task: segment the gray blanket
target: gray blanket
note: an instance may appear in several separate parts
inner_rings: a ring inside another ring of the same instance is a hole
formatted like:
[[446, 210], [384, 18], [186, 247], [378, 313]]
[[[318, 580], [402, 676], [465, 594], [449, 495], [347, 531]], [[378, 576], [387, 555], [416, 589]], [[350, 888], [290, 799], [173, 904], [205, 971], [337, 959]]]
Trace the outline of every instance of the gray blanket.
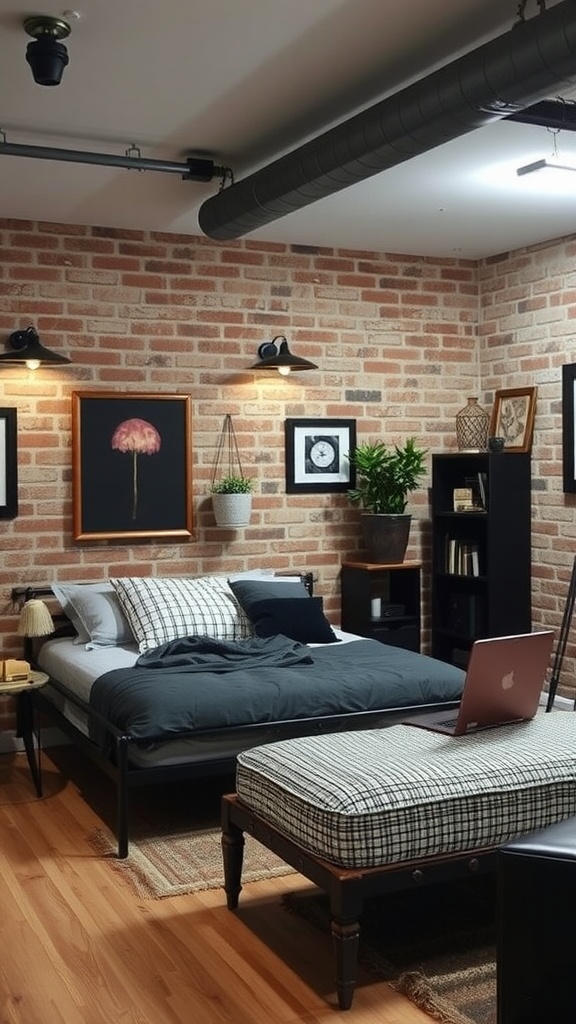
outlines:
[[153, 669], [174, 670], [185, 669], [186, 673], [209, 671], [219, 673], [266, 666], [281, 667], [303, 662], [309, 664], [313, 661], [310, 648], [279, 634], [269, 638], [255, 637], [240, 641], [223, 641], [207, 636], [189, 636], [170, 641], [141, 655], [136, 662], [137, 666]]
[[[184, 649], [188, 644], [175, 641], [143, 656], [135, 667], [107, 672], [93, 683], [90, 704], [111, 723], [141, 742], [159, 741], [181, 734], [263, 723], [282, 722], [396, 708], [404, 708], [459, 699], [465, 677], [462, 670], [429, 657], [367, 639], [309, 648], [277, 635], [267, 639], [242, 641], [216, 649], [212, 655], [193, 642], [188, 656]], [[276, 657], [284, 661], [280, 665], [271, 663]], [[150, 663], [170, 667], [149, 667]]]

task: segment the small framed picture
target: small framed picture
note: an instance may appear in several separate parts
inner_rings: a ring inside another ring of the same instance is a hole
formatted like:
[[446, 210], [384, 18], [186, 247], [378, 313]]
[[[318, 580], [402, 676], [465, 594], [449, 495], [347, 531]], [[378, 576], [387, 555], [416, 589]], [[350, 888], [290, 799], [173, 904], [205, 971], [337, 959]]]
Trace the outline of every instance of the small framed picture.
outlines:
[[491, 437], [500, 437], [504, 439], [504, 450], [510, 452], [531, 452], [536, 403], [537, 387], [532, 387], [500, 390], [496, 390], [489, 431]]
[[349, 463], [348, 455], [356, 445], [356, 421], [352, 419], [286, 419], [285, 425], [286, 493], [305, 493], [344, 492], [355, 486], [355, 468]]
[[191, 468], [191, 398], [187, 395], [151, 393], [72, 392], [73, 536], [75, 540], [129, 540], [156, 537], [166, 540], [190, 537], [192, 530]]
[[0, 408], [0, 518], [7, 519], [17, 518], [18, 513], [18, 484], [17, 461], [17, 408]]

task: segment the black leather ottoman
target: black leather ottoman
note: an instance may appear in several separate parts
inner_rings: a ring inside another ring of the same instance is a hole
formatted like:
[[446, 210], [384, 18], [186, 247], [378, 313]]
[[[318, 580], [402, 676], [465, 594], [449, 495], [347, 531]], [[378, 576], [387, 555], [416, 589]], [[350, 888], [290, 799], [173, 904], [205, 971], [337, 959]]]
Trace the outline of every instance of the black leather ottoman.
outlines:
[[498, 1024], [576, 1024], [576, 818], [571, 818], [506, 844], [498, 851]]

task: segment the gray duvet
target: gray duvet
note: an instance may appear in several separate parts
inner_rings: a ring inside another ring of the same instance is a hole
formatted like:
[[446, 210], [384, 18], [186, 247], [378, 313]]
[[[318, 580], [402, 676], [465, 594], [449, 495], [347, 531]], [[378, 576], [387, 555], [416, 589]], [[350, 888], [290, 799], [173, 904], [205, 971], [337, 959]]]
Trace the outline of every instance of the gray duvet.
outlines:
[[141, 656], [133, 668], [115, 669], [99, 677], [92, 686], [90, 701], [93, 708], [133, 739], [147, 743], [189, 733], [263, 723], [269, 723], [391, 709], [459, 700], [465, 673], [455, 667], [423, 655], [368, 639], [309, 648], [282, 636], [229, 643], [200, 637], [190, 637], [172, 642]]

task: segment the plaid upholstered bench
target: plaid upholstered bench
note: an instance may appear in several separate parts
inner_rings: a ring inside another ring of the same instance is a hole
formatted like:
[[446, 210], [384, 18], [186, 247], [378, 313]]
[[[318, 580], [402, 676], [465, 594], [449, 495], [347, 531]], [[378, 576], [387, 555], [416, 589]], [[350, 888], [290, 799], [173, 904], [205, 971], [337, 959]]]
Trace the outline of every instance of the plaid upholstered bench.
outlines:
[[365, 899], [373, 895], [494, 869], [498, 845], [576, 814], [576, 714], [560, 712], [539, 715], [533, 721], [497, 728], [458, 738], [443, 736], [404, 724], [388, 728], [286, 740], [255, 748], [238, 755], [236, 792], [222, 800], [222, 838], [227, 906], [236, 909], [241, 886], [243, 836], [246, 831], [325, 891], [329, 896], [335, 955], [336, 987], [340, 1009], [349, 1009], [353, 999], [360, 928], [359, 919]]

